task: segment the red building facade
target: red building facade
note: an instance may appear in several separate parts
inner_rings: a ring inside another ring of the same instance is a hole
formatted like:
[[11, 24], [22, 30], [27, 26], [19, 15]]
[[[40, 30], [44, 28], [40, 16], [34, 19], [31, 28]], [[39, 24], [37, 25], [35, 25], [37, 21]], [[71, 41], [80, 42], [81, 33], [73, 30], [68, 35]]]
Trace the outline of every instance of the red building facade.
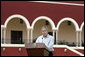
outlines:
[[[57, 45], [58, 38], [60, 41], [59, 37], [61, 38], [63, 38], [58, 35], [59, 33], [59, 29], [60, 31], [61, 24], [65, 24], [62, 22], [66, 21], [70, 21], [73, 24], [75, 29], [74, 30], [75, 34], [74, 38], [75, 36], [75, 41], [74, 41], [77, 47], [82, 47], [82, 40], [85, 41], [81, 38], [85, 36], [83, 35], [82, 34], [84, 34], [84, 10], [84, 1], [1, 1], [1, 43], [3, 47], [5, 43], [6, 44], [7, 44], [6, 40], [7, 41], [6, 37], [7, 33], [7, 28], [9, 27], [8, 25], [11, 20], [13, 20], [13, 18], [19, 18], [24, 21], [24, 22], [26, 26], [26, 28], [25, 28], [27, 32], [26, 33], [27, 35], [26, 36], [27, 40], [33, 42], [33, 35], [37, 35], [32, 33], [34, 32], [33, 31], [35, 27], [35, 24], [40, 20], [47, 20], [50, 24], [51, 29], [54, 37], [55, 37], [56, 43]], [[70, 31], [68, 28], [67, 31], [68, 29], [70, 33], [71, 32], [71, 28]], [[36, 27], [38, 25], [37, 23]], [[28, 39], [29, 37], [30, 39], [30, 40]], [[68, 36], [69, 37], [72, 35]], [[9, 43], [11, 44], [10, 41]], [[67, 32], [66, 34], [68, 34]], [[10, 35], [9, 37], [11, 37]], [[11, 23], [10, 24], [11, 26]], [[63, 26], [62, 27], [63, 29]], [[83, 30], [83, 32], [83, 33], [82, 32]]]

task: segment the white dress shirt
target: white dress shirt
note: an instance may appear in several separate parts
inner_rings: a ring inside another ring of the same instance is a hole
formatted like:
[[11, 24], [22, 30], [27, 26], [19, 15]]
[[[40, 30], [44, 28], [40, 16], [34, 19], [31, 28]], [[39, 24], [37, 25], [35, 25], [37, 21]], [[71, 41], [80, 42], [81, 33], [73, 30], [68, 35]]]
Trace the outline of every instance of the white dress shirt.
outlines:
[[43, 37], [43, 35], [37, 38], [36, 43], [44, 43], [46, 46], [50, 51], [54, 51], [53, 47], [54, 43], [54, 39], [53, 36], [52, 36], [48, 34], [47, 37]]

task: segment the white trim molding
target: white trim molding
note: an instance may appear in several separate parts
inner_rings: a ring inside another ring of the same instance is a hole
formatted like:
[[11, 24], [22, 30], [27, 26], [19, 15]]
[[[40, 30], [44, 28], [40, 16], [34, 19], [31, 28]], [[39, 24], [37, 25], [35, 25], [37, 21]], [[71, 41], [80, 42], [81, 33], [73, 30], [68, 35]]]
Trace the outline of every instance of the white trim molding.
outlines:
[[81, 32], [82, 30], [84, 25], [84, 21], [81, 25], [80, 30]]
[[0, 27], [5, 27], [6, 28], [9, 21], [12, 20], [12, 19], [18, 17], [16, 18], [20, 18], [26, 23], [27, 29], [30, 27], [30, 24], [28, 20], [26, 20], [28, 19], [23, 16], [18, 14], [14, 14], [14, 15], [9, 16], [6, 20], [4, 24], [5, 25]]
[[47, 1], [29, 1], [32, 2], [44, 3], [55, 4], [67, 5], [71, 5], [78, 6], [84, 6], [84, 4], [75, 3], [71, 3], [63, 2], [59, 2]]
[[60, 26], [62, 22], [66, 21], [70, 21], [74, 24], [76, 31], [79, 31], [79, 27], [77, 22], [73, 19], [68, 17], [61, 19], [58, 23], [56, 29], [59, 30], [59, 26]]
[[39, 16], [41, 17], [37, 17], [32, 23], [31, 29], [32, 28], [33, 29], [36, 22], [40, 20], [46, 20], [50, 22], [48, 23], [50, 23], [53, 30], [55, 30], [55, 25], [53, 21], [51, 21], [53, 20], [48, 17], [44, 16]]
[[1, 47], [25, 47], [25, 44], [1, 44]]
[[71, 47], [69, 48], [75, 49], [79, 49], [84, 50], [84, 47]]

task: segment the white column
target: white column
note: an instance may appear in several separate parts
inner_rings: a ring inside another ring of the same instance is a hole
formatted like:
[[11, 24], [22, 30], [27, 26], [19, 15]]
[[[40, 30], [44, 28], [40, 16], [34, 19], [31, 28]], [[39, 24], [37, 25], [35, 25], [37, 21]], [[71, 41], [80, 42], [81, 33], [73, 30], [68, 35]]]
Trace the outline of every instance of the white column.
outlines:
[[81, 43], [82, 45], [81, 40], [82, 36], [81, 35], [81, 30], [80, 33], [80, 47], [82, 46]]
[[6, 42], [6, 28], [4, 28], [4, 45]]
[[33, 29], [31, 29], [31, 43], [33, 43]]
[[53, 37], [55, 37], [55, 30], [53, 30]]
[[78, 47], [78, 30], [76, 33], [76, 47]]
[[29, 43], [29, 29], [27, 29], [27, 43]]
[[2, 42], [2, 31], [3, 29], [1, 27], [1, 44]]
[[58, 42], [58, 30], [56, 30], [56, 45]]
[[55, 38], [55, 30], [53, 30], [53, 33], [54, 43], [56, 39]]

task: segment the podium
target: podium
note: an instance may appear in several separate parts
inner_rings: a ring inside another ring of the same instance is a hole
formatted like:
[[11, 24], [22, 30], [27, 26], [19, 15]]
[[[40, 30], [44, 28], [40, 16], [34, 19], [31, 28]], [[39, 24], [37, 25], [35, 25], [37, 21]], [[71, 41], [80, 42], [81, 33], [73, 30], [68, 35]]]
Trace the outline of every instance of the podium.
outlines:
[[46, 44], [40, 43], [35, 43], [37, 44], [33, 43], [35, 44], [31, 43], [26, 43], [25, 46], [26, 50], [28, 54], [28, 56], [49, 56], [49, 49], [44, 45]]

